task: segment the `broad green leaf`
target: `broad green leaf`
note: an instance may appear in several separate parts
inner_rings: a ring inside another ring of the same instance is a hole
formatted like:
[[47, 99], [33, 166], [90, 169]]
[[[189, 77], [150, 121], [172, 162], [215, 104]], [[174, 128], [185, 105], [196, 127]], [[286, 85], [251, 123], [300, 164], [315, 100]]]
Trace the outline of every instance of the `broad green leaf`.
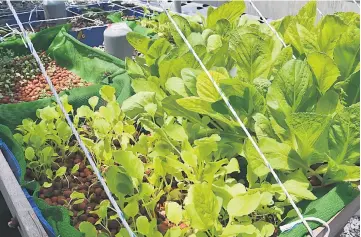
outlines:
[[360, 179], [360, 167], [356, 165], [350, 165], [336, 164], [334, 161], [330, 160], [328, 164], [327, 171], [325, 175], [324, 176], [324, 184], [330, 184], [335, 182], [350, 181], [352, 182], [361, 180]]
[[79, 164], [75, 164], [72, 168], [71, 170], [71, 174], [73, 174], [79, 170]]
[[162, 104], [163, 108], [168, 114], [168, 115], [175, 116], [179, 116], [187, 118], [189, 120], [194, 123], [200, 123], [202, 122], [201, 119], [197, 113], [193, 112], [192, 112], [181, 106], [176, 102], [178, 99], [183, 98], [180, 96], [169, 96], [162, 100]]
[[215, 33], [214, 32], [214, 31], [210, 29], [205, 29], [202, 33], [202, 37], [205, 42], [206, 42], [209, 36]]
[[[286, 180], [285, 178], [286, 181], [283, 180], [283, 184], [287, 190], [290, 194], [297, 198], [310, 200], [314, 200], [317, 198], [316, 197], [312, 192], [308, 190], [311, 186], [307, 178], [304, 174], [302, 170], [297, 170], [287, 175]], [[272, 189], [280, 194], [284, 194], [283, 190], [280, 188], [278, 184], [274, 184], [273, 186], [272, 184]]]
[[48, 121], [59, 118], [60, 116], [60, 114], [56, 111], [56, 107], [52, 107], [48, 106], [42, 109], [38, 110], [39, 112], [39, 116], [37, 116], [43, 120], [48, 120]]
[[87, 221], [84, 221], [80, 223], [79, 227], [79, 231], [85, 234], [85, 237], [97, 237], [98, 235], [97, 236], [97, 231], [94, 225]]
[[169, 78], [173, 76], [173, 67], [172, 69], [173, 64], [173, 60], [164, 60], [160, 62], [158, 66], [159, 67], [160, 85], [164, 87], [165, 84], [168, 79]]
[[139, 206], [138, 201], [134, 200], [134, 201], [128, 203], [124, 209], [123, 210], [125, 214], [129, 217], [133, 217], [133, 218], [138, 214], [139, 210]]
[[336, 83], [334, 86], [335, 89], [340, 91], [340, 95], [341, 99], [346, 106], [350, 106], [355, 103], [360, 102], [360, 71], [357, 71], [349, 76], [346, 80]]
[[327, 140], [327, 135], [330, 123], [330, 117], [324, 115], [313, 113], [294, 113], [286, 119], [286, 121], [289, 127], [291, 132], [295, 135], [297, 143], [297, 151], [301, 158], [307, 162], [311, 162], [309, 159], [313, 152], [322, 153], [328, 151]]
[[[211, 106], [211, 103], [207, 101], [201, 99], [197, 97], [190, 97], [186, 98], [181, 98], [176, 100], [177, 103], [182, 107], [190, 111], [198, 113], [205, 115], [207, 115], [215, 119], [219, 120], [228, 124], [232, 124], [230, 123], [232, 122], [222, 115], [214, 111]], [[235, 124], [234, 122], [233, 125]]]
[[235, 30], [230, 33], [229, 46], [229, 52], [231, 56], [236, 62], [238, 66], [238, 77], [247, 82], [253, 82], [254, 79], [260, 77], [266, 78], [269, 72], [270, 68], [272, 64], [272, 55], [273, 47], [275, 43], [274, 39], [267, 35], [252, 27], [242, 27]]
[[64, 121], [60, 121], [57, 125], [57, 129], [58, 135], [63, 142], [63, 143], [67, 143], [71, 136], [72, 136], [72, 132], [71, 129], [68, 124]]
[[106, 171], [105, 173], [105, 177], [107, 181], [107, 184], [109, 188], [112, 193], [119, 197], [122, 197], [126, 195], [130, 195], [134, 193], [134, 189], [132, 181], [130, 177], [124, 173], [118, 168], [114, 166], [110, 166]]
[[84, 199], [86, 198], [84, 194], [85, 193], [76, 192], [78, 191], [73, 191], [70, 196], [71, 199], [73, 200], [80, 199]]
[[207, 40], [207, 51], [210, 52], [215, 50], [221, 47], [222, 45], [222, 37], [220, 35], [216, 34], [209, 36]]
[[[304, 163], [298, 154], [288, 145], [284, 143], [280, 143], [275, 140], [270, 138], [264, 137], [259, 140], [258, 145], [260, 149], [268, 161], [271, 165], [273, 169], [286, 171], [293, 170], [299, 168], [308, 168], [302, 163]], [[245, 156], [249, 165], [253, 171], [253, 173], [260, 177], [267, 175], [270, 171], [265, 164], [263, 159], [260, 156], [249, 140], [247, 140], [244, 148]]]
[[52, 183], [44, 182], [43, 187], [48, 188], [52, 186]]
[[[215, 102], [221, 98], [218, 92], [214, 86], [212, 82], [206, 73], [201, 73], [197, 78], [196, 86], [197, 90], [197, 93], [201, 99], [211, 102]], [[228, 78], [224, 75], [220, 73], [214, 71], [210, 71], [210, 73], [212, 77], [216, 83], [220, 83], [221, 80], [227, 79]]]
[[187, 211], [187, 215], [190, 219], [192, 227], [197, 229], [201, 231], [203, 230], [207, 230], [215, 225], [221, 208], [221, 200], [217, 199], [217, 198], [212, 191], [210, 186], [206, 183], [195, 184], [191, 185], [190, 190], [189, 188], [188, 194], [184, 202], [186, 211]]
[[238, 172], [239, 174], [240, 170], [238, 160], [236, 158], [232, 158], [229, 162], [224, 168], [226, 169], [226, 173], [229, 174], [234, 172]]
[[344, 79], [348, 78], [349, 76], [357, 70], [359, 70], [360, 46], [360, 29], [355, 27], [349, 27], [341, 36], [334, 50], [334, 60], [340, 70], [341, 76]]
[[164, 55], [170, 50], [171, 46], [171, 44], [164, 38], [160, 38], [156, 40], [155, 41], [152, 45], [151, 45], [146, 54], [146, 62], [149, 66], [155, 63], [160, 57]]
[[325, 94], [328, 89], [332, 87], [332, 86], [337, 80], [337, 79], [340, 75], [340, 73], [336, 65], [332, 59], [324, 53], [315, 52], [310, 54], [307, 57], [308, 62], [316, 78], [318, 83], [318, 87], [321, 93], [321, 94]]
[[[272, 78], [283, 66], [283, 65], [287, 63], [288, 61], [292, 59], [293, 52], [292, 51], [292, 47], [290, 46], [288, 46], [284, 48], [283, 47], [281, 51], [277, 56], [274, 61], [270, 71], [268, 79], [272, 74]], [[257, 78], [253, 81], [254, 82]], [[268, 87], [267, 88], [268, 90]]]
[[312, 29], [316, 20], [316, 16], [317, 2], [314, 0], [310, 0], [312, 1], [307, 2], [300, 10], [296, 16], [297, 20], [297, 22], [301, 24], [305, 27], [309, 29]]
[[94, 97], [89, 98], [88, 102], [89, 104], [92, 108], [94, 110], [98, 103], [99, 99], [100, 98], [96, 96], [92, 96]]
[[218, 181], [213, 182], [212, 187], [213, 192], [219, 197], [222, 198], [223, 202], [222, 204], [225, 209], [226, 209], [229, 202], [232, 198], [237, 196], [245, 194], [247, 192], [245, 187], [243, 184], [239, 183], [231, 184], [227, 184], [222, 181], [224, 183], [220, 183], [219, 179]]
[[181, 76], [183, 80], [185, 85], [192, 95], [197, 96], [196, 81], [197, 76], [203, 71], [193, 69], [191, 68], [185, 68], [181, 70]]
[[125, 151], [120, 150], [113, 152], [114, 160], [118, 163], [123, 166], [126, 171], [130, 176], [135, 178], [139, 180], [140, 182], [143, 178], [144, 172], [144, 166], [142, 161], [130, 151]]
[[35, 152], [33, 148], [31, 147], [27, 147], [25, 150], [25, 158], [30, 161], [31, 161], [33, 160], [35, 156]]
[[151, 41], [149, 38], [138, 33], [133, 32], [129, 32], [126, 36], [127, 39], [130, 44], [138, 51], [143, 54], [146, 54], [149, 47]]
[[[203, 38], [202, 39], [202, 34], [197, 32], [192, 32], [187, 38], [187, 39], [193, 48], [194, 47], [197, 45], [205, 45], [205, 42]], [[186, 45], [182, 45], [185, 47], [186, 47]]]
[[251, 224], [230, 224], [232, 225], [227, 225], [223, 230], [221, 237], [225, 237], [244, 236], [259, 236], [254, 234], [258, 233], [257, 232], [257, 230], [255, 226]]
[[232, 30], [232, 27], [230, 22], [226, 19], [221, 19], [217, 21], [215, 29], [218, 34], [222, 36], [223, 36], [227, 35], [230, 30]]
[[353, 26], [360, 27], [360, 14], [357, 12], [337, 12], [333, 15], [335, 15], [341, 19], [345, 24], [349, 26]]
[[88, 118], [93, 116], [94, 113], [93, 112], [89, 107], [89, 106], [82, 105], [82, 106], [77, 109], [77, 116], [82, 117]]
[[302, 52], [303, 52], [307, 55], [311, 53], [320, 51], [317, 41], [317, 37], [315, 33], [309, 30], [305, 27], [299, 24], [297, 24], [297, 28], [298, 34], [300, 38], [300, 42], [302, 47]]
[[[183, 34], [187, 37], [191, 34], [191, 27], [187, 19], [179, 15], [173, 15], [172, 17]], [[171, 33], [173, 37], [176, 44], [179, 45], [183, 44], [184, 43], [183, 40], [172, 24], [171, 27]]]
[[333, 52], [339, 38], [344, 32], [347, 28], [347, 26], [338, 16], [334, 15], [327, 15], [325, 16], [324, 16], [319, 24], [318, 29], [319, 27], [318, 36], [318, 44], [320, 48], [320, 51], [325, 53], [332, 58], [333, 56]]
[[178, 203], [174, 202], [167, 202], [166, 205], [166, 215], [169, 220], [174, 223], [177, 224], [182, 220], [182, 208]]
[[55, 177], [59, 177], [63, 176], [66, 172], [66, 170], [67, 168], [63, 166], [59, 168], [58, 168], [56, 172]]
[[140, 92], [130, 97], [124, 101], [121, 108], [124, 113], [131, 118], [133, 118], [140, 114], [140, 113], [144, 113], [144, 108], [147, 104], [152, 103], [154, 103], [156, 94], [153, 92]]
[[247, 215], [255, 211], [258, 207], [260, 203], [261, 196], [259, 192], [258, 192], [251, 194], [247, 194], [247, 193], [241, 196], [237, 196], [230, 200], [227, 206], [227, 211], [230, 216], [234, 217], [238, 217], [242, 216]]
[[145, 216], [139, 216], [136, 221], [136, 225], [139, 232], [140, 233], [144, 235], [146, 235], [150, 232], [149, 231], [150, 224], [147, 217]]
[[184, 97], [188, 97], [188, 92], [187, 94], [186, 87], [184, 81], [180, 78], [176, 77], [172, 77], [168, 79], [165, 84], [165, 87], [171, 95], [180, 95]]
[[254, 129], [256, 133], [258, 139], [270, 137], [269, 138], [277, 139], [277, 136], [272, 127], [271, 121], [265, 116], [263, 114], [259, 113], [258, 113], [254, 115], [253, 118], [255, 121]]
[[319, 100], [317, 103], [316, 108], [316, 113], [321, 114], [327, 115], [332, 114], [336, 111], [337, 106], [339, 103], [339, 94], [332, 90], [328, 90]]
[[338, 112], [338, 113], [334, 118], [331, 123], [331, 128], [329, 134], [329, 153], [331, 158], [338, 164], [352, 165], [359, 162], [360, 156], [360, 122], [359, 118], [360, 114], [360, 105], [361, 104], [357, 103]]
[[108, 102], [114, 101], [116, 100], [115, 93], [115, 88], [111, 86], [105, 85], [103, 86], [102, 86], [99, 92], [102, 98], [103, 99]]
[[154, 81], [149, 80], [139, 79], [133, 79], [132, 82], [132, 87], [136, 93], [143, 92], [152, 92], [156, 93], [156, 96], [157, 100], [161, 100], [165, 98], [166, 96], [166, 94], [157, 82], [159, 79], [155, 77], [152, 77], [152, 80], [154, 79]]
[[135, 62], [131, 59], [127, 57], [125, 60], [126, 68], [127, 72], [130, 76], [134, 78], [141, 77], [145, 77], [145, 75], [141, 67]]
[[180, 142], [185, 140], [189, 138], [188, 137], [183, 127], [180, 125], [176, 123], [171, 123], [164, 126], [164, 130], [167, 135], [172, 139], [176, 141], [180, 141]]
[[231, 2], [225, 3], [220, 6], [209, 13], [207, 17], [207, 28], [214, 28], [219, 20], [224, 19], [228, 20], [231, 24], [236, 24], [236, 22], [240, 17], [245, 10], [246, 8], [244, 1], [233, 1]]
[[267, 104], [273, 116], [280, 125], [284, 125], [284, 119], [293, 112], [298, 112], [305, 111], [309, 107], [311, 107], [316, 102], [312, 96], [315, 92], [315, 86], [313, 85], [312, 74], [306, 62], [298, 60], [290, 60], [280, 69], [276, 75], [274, 80], [269, 88], [267, 95]]
[[253, 225], [260, 231], [261, 235], [261, 236], [265, 237], [269, 237], [273, 235], [275, 230], [275, 228], [273, 224], [263, 221], [258, 221], [253, 223]]

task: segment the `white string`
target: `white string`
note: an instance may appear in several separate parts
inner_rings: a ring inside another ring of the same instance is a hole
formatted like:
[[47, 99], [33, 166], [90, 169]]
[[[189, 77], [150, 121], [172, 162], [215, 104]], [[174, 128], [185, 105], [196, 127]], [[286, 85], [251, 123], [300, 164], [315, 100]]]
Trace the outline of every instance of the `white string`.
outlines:
[[356, 2], [358, 1], [354, 0], [353, 1], [360, 9], [360, 5]]
[[35, 6], [33, 10], [32, 9], [29, 15], [28, 22], [28, 23], [33, 33], [35, 33], [35, 32], [30, 22], [31, 22], [31, 18], [33, 13], [33, 11], [37, 9], [37, 6]]
[[135, 237], [137, 236], [133, 233], [125, 219], [123, 214], [116, 202], [104, 180], [101, 175], [101, 174], [93, 160], [91, 155], [86, 147], [83, 143], [79, 135], [63, 105], [45, 69], [32, 43], [27, 34], [12, 5], [10, 0], [7, 0], [7, 3], [17, 22], [28, 45], [30, 50], [38, 64], [40, 69], [48, 84], [55, 98], [55, 99], [64, 115], [66, 120], [78, 142], [89, 162], [93, 170], [104, 189], [105, 193], [106, 193], [109, 200], [112, 205], [117, 213], [123, 225], [127, 230], [131, 237]]
[[313, 237], [312, 230], [297, 207], [291, 196], [283, 184], [262, 152], [244, 124], [243, 123], [230, 103], [228, 99], [211, 75], [188, 41], [174, 20], [160, 2], [160, 0], [158, 0], [158, 3], [163, 10], [166, 14], [183, 40], [198, 62], [213, 84], [213, 85], [224, 101], [231, 112], [233, 116], [237, 121], [260, 156], [283, 191], [287, 197], [290, 202], [292, 206], [295, 210], [301, 221], [305, 226], [312, 237]]
[[[264, 19], [265, 24], [267, 25], [279, 40], [285, 48], [286, 47], [287, 47], [286, 43], [284, 41], [277, 31], [276, 31], [274, 27], [272, 27], [264, 16], [260, 11], [255, 5], [252, 0], [248, 0], [251, 5], [261, 18]], [[292, 54], [293, 59], [295, 59], [297, 58], [293, 55]]]
[[[324, 236], [324, 237], [328, 237], [330, 232], [330, 227], [327, 222], [324, 221], [318, 218], [310, 217], [305, 217], [304, 219], [308, 221], [320, 222], [327, 230]], [[297, 220], [297, 221], [281, 226], [280, 227], [281, 232], [283, 232], [288, 231], [292, 229], [297, 225], [303, 222], [301, 220]]]
[[71, 13], [72, 13], [81, 18], [83, 18], [89, 21], [93, 22], [97, 25], [104, 25], [104, 22], [100, 20], [96, 19], [98, 20], [95, 20], [88, 18], [84, 16], [86, 13], [82, 14], [79, 14], [73, 11], [69, 10], [69, 8], [65, 9], [70, 12]]
[[[144, 14], [144, 12], [141, 12], [131, 8], [120, 5], [115, 3], [111, 3], [112, 5], [117, 6], [125, 10], [129, 10], [135, 12], [133, 13]], [[146, 14], [145, 15], [149, 17], [152, 15]]]
[[316, 8], [316, 9], [321, 16], [324, 16], [320, 9], [318, 8]]

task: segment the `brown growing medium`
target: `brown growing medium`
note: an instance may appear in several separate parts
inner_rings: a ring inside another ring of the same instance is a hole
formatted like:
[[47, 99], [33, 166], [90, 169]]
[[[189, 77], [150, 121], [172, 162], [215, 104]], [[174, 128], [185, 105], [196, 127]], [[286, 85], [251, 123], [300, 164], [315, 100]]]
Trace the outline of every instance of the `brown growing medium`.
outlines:
[[[54, 181], [52, 186], [48, 188], [41, 187], [39, 193], [39, 197], [52, 206], [63, 206], [69, 210], [72, 225], [78, 229], [79, 225], [82, 221], [88, 221], [94, 225], [99, 219], [97, 215], [90, 212], [95, 210], [96, 206], [104, 200], [108, 199], [104, 190], [98, 182], [97, 177], [94, 175], [92, 170], [87, 167], [82, 155], [78, 154], [72, 154], [65, 160], [58, 159], [56, 162], [59, 166], [64, 166], [68, 168], [65, 178], [60, 179], [58, 178]], [[70, 196], [73, 191], [84, 193], [86, 200], [79, 204], [73, 204], [71, 201]], [[111, 233], [114, 233], [114, 235], [119, 232], [121, 226], [118, 221], [108, 221], [108, 228]], [[69, 170], [77, 164], [79, 165], [79, 170], [73, 174], [70, 174]], [[34, 177], [29, 169], [27, 172], [27, 178], [34, 179]], [[106, 232], [101, 225], [96, 225], [96, 227], [99, 231]], [[109, 215], [113, 215], [116, 213], [110, 210], [108, 212]], [[55, 166], [53, 170], [57, 170]], [[45, 179], [39, 181], [44, 181]]]
[[[20, 74], [19, 73], [15, 79], [15, 86], [9, 89], [11, 91], [0, 91], [4, 96], [0, 100], [0, 104], [16, 103], [23, 102], [27, 102], [49, 97], [53, 94], [52, 93], [48, 84], [41, 72], [32, 73], [32, 74], [28, 76]], [[42, 59], [46, 58], [47, 63], [45, 63], [46, 70], [49, 77], [50, 77], [55, 89], [58, 93], [67, 90], [78, 87], [91, 85], [89, 83], [84, 81], [78, 76], [64, 68], [60, 67], [43, 52], [40, 55]], [[27, 58], [23, 59], [21, 58], [18, 60], [27, 60]]]

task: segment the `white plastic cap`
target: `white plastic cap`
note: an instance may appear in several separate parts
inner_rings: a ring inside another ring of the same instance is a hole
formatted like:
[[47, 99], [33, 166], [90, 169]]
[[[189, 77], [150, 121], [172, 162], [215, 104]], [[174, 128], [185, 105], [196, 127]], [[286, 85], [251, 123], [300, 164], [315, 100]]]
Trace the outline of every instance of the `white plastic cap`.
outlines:
[[104, 35], [113, 35], [111, 36], [120, 35], [125, 35], [130, 32], [132, 31], [130, 27], [124, 22], [119, 22], [121, 23], [116, 23], [112, 24], [105, 30]]

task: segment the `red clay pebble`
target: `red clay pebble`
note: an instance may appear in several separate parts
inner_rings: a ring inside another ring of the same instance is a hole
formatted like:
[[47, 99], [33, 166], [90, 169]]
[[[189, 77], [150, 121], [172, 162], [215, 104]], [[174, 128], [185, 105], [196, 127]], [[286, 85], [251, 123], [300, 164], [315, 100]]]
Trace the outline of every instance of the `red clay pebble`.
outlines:
[[65, 190], [63, 193], [64, 197], [69, 198], [72, 192], [71, 190]]
[[87, 215], [83, 214], [81, 215], [80, 215], [78, 219], [81, 221], [86, 221], [87, 219]]
[[96, 219], [93, 217], [88, 217], [87, 221], [93, 224], [97, 223], [96, 222]]

